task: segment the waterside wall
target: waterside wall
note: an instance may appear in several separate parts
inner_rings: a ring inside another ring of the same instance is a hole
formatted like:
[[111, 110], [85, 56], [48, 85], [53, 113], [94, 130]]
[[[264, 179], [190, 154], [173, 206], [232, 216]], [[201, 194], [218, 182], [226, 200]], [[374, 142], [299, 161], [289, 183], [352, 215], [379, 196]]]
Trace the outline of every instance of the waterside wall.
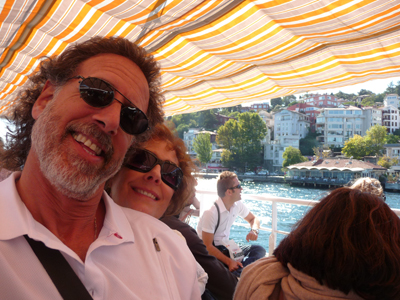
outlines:
[[[247, 175], [238, 175], [238, 179], [241, 181], [267, 182], [280, 183], [287, 183], [294, 186], [300, 186], [330, 189], [334, 189], [340, 187], [347, 186], [348, 182], [337, 180], [323, 179], [319, 179], [297, 178], [280, 176], [269, 176]], [[387, 191], [400, 192], [400, 183], [386, 183], [385, 188], [383, 188]], [[210, 174], [202, 173], [197, 173], [195, 176], [199, 178], [210, 179], [218, 178], [219, 174], [215, 173], [208, 173]]]

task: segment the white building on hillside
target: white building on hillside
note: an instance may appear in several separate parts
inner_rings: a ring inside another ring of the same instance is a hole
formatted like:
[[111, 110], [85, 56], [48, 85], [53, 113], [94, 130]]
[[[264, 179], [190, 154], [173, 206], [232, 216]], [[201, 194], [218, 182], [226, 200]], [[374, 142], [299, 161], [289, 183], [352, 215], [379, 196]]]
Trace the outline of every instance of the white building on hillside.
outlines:
[[397, 108], [399, 108], [400, 97], [396, 94], [387, 94], [384, 99], [384, 106], [391, 106]]
[[[362, 108], [363, 112], [364, 117], [365, 115], [365, 120], [364, 124], [363, 124], [365, 128], [363, 128], [365, 131], [369, 129], [369, 127], [371, 127], [377, 125], [382, 125], [382, 110], [381, 108], [371, 107], [364, 107]], [[369, 121], [370, 119], [370, 123]]]
[[317, 138], [319, 142], [336, 147], [343, 147], [346, 140], [351, 139], [355, 134], [363, 136], [369, 128], [372, 120], [366, 120], [366, 115], [364, 114], [362, 109], [354, 106], [350, 106], [346, 108], [325, 108], [321, 109], [321, 113], [317, 118], [316, 128], [317, 132], [323, 134]]
[[306, 137], [310, 124], [309, 118], [304, 114], [294, 111], [282, 110], [275, 114], [274, 127], [274, 140], [270, 142], [270, 144], [265, 147], [265, 156], [272, 157], [273, 171], [280, 171], [282, 167], [283, 159], [282, 155], [286, 148], [290, 146], [299, 149], [299, 143], [300, 139]]
[[400, 128], [400, 120], [399, 109], [395, 106], [385, 106], [382, 110], [382, 125], [386, 127], [387, 127], [387, 132], [392, 134], [395, 130]]

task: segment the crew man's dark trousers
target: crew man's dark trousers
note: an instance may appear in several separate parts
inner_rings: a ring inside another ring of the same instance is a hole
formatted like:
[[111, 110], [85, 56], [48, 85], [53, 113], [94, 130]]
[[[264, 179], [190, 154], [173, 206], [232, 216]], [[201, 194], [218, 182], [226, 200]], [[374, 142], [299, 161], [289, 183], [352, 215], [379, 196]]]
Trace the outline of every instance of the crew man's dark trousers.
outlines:
[[[243, 267], [244, 267], [263, 257], [265, 257], [266, 253], [266, 251], [262, 246], [256, 245], [246, 245], [244, 246], [240, 246], [244, 254], [244, 257], [242, 261]], [[235, 276], [240, 277], [243, 268], [239, 268], [238, 270], [232, 272]]]

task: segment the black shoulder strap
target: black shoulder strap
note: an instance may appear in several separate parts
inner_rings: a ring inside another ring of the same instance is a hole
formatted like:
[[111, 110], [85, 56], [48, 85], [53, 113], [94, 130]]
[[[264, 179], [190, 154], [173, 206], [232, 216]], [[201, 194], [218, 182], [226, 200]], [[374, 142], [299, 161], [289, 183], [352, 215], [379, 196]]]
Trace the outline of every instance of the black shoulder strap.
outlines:
[[215, 201], [214, 204], [216, 206], [218, 217], [217, 223], [214, 233], [215, 234], [219, 226], [220, 220], [220, 211], [219, 207]]
[[41, 241], [36, 241], [25, 235], [23, 235], [40, 261], [56, 287], [60, 294], [64, 300], [74, 300], [78, 299], [83, 300], [93, 300], [89, 293], [74, 271], [60, 252], [60, 251], [48, 248]]
[[[215, 201], [214, 204], [216, 206], [218, 218], [216, 227], [214, 232], [214, 236], [215, 238], [215, 234], [219, 226], [220, 220], [220, 211], [219, 207]], [[214, 246], [215, 246], [214, 241], [214, 239], [212, 243], [213, 245]]]

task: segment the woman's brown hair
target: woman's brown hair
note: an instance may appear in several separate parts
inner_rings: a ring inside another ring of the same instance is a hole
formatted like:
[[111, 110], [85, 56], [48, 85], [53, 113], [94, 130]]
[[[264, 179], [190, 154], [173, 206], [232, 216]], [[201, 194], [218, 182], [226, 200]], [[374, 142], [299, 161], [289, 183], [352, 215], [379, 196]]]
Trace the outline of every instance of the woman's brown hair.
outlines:
[[289, 263], [298, 270], [313, 277], [321, 283], [332, 289], [337, 289], [347, 294], [352, 290], [365, 299], [400, 299], [400, 222], [399, 218], [382, 199], [377, 196], [354, 189], [344, 188], [339, 188], [324, 198], [299, 221], [295, 228], [279, 245], [273, 253], [281, 263], [285, 266]]

